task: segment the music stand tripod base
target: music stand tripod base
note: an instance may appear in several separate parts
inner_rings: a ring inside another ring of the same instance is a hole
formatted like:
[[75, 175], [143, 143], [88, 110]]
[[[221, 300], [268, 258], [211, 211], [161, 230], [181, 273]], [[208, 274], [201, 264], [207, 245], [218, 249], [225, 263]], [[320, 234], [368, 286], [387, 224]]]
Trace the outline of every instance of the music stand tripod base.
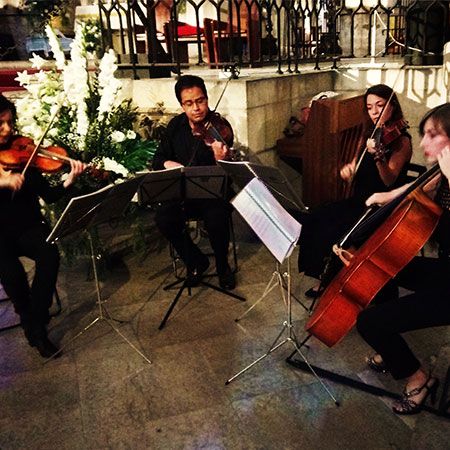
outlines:
[[[229, 384], [241, 375], [287, 343], [290, 343], [294, 348], [294, 352], [298, 353], [308, 367], [311, 372], [316, 378], [327, 393], [338, 407], [339, 403], [328, 387], [317, 374], [313, 367], [309, 363], [305, 356], [300, 349], [297, 338], [294, 331], [292, 322], [291, 299], [290, 261], [288, 257], [287, 259], [287, 270], [282, 276], [280, 272], [280, 266], [278, 262], [275, 271], [264, 292], [270, 292], [274, 286], [270, 286], [275, 278], [280, 291], [280, 294], [284, 304], [286, 305], [286, 312], [287, 316], [278, 335], [269, 348], [267, 352], [262, 355], [240, 371], [227, 380], [225, 384]], [[279, 341], [286, 331], [286, 336], [280, 343]], [[283, 276], [286, 280], [286, 290], [283, 281]]]
[[105, 301], [101, 297], [100, 288], [97, 269], [96, 258], [94, 251], [91, 234], [86, 230], [90, 246], [91, 258], [96, 290], [97, 299], [96, 301], [98, 309], [98, 316], [74, 336], [54, 354], [44, 361], [47, 362], [52, 359], [66, 348], [89, 329], [97, 323], [105, 322], [138, 354], [149, 364], [151, 364], [151, 360], [141, 351], [114, 325], [113, 320], [122, 323], [125, 321], [120, 321], [111, 317], [104, 306]]
[[[190, 297], [191, 293], [191, 289], [195, 286], [190, 286], [187, 279], [183, 280], [179, 280], [171, 285], [173, 285], [182, 281], [182, 284], [177, 293], [175, 297], [167, 310], [165, 315], [158, 328], [159, 330], [163, 329], [172, 312], [179, 300], [183, 292], [187, 289]], [[228, 296], [236, 299], [240, 301], [245, 302], [246, 300], [243, 296], [238, 295], [207, 282], [201, 279], [196, 287], [203, 285], [210, 288]]]

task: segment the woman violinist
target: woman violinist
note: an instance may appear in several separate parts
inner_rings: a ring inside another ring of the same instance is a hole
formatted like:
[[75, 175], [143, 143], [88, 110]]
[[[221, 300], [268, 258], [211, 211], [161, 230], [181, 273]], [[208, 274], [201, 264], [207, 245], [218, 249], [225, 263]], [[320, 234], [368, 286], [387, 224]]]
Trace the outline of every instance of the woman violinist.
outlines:
[[[352, 184], [353, 192], [352, 196], [342, 201], [326, 205], [298, 218], [303, 225], [300, 238], [299, 263], [299, 271], [318, 280], [324, 269], [324, 260], [331, 252], [332, 247], [365, 211], [365, 201], [373, 193], [392, 189], [405, 183], [407, 167], [412, 155], [411, 139], [397, 97], [391, 88], [382, 84], [370, 87], [366, 92], [364, 98], [366, 120], [364, 144], [353, 160], [340, 169], [340, 175], [342, 179]], [[317, 286], [308, 290], [305, 294], [310, 297], [318, 297], [321, 289]]]
[[[397, 275], [390, 285], [382, 290], [371, 306], [360, 313], [357, 320], [357, 328], [360, 334], [377, 353], [367, 360], [370, 368], [380, 372], [389, 371], [395, 379], [405, 379], [406, 383], [402, 399], [393, 405], [393, 411], [398, 414], [413, 414], [419, 412], [428, 395], [433, 397], [437, 390], [438, 380], [429, 375], [407, 345], [401, 334], [408, 331], [450, 324], [450, 190], [449, 186], [450, 172], [450, 102], [428, 111], [418, 127], [422, 136], [421, 146], [428, 162], [438, 162], [441, 173], [424, 186], [423, 190], [441, 207], [443, 212], [433, 236], [434, 241], [439, 245], [438, 258], [417, 256]], [[376, 193], [367, 200], [367, 205], [384, 204], [392, 200], [406, 190], [406, 185], [390, 192]], [[414, 292], [398, 299], [398, 285]]]
[[[46, 238], [50, 231], [42, 216], [39, 198], [51, 203], [62, 197], [84, 169], [85, 165], [78, 161], [71, 161], [71, 170], [65, 181], [60, 186], [51, 187], [37, 168], [29, 167], [24, 175], [0, 167], [0, 282], [13, 303], [15, 310], [20, 317], [23, 330], [30, 345], [37, 348], [41, 356], [48, 358], [58, 351], [57, 347], [48, 339], [46, 326], [49, 322], [49, 310], [55, 290], [59, 264], [59, 254], [56, 245], [47, 243]], [[0, 94], [0, 152], [10, 148], [15, 136], [13, 135], [16, 118], [16, 110], [14, 104]], [[26, 256], [35, 261], [35, 275], [30, 288], [24, 268], [19, 260], [19, 256]]]

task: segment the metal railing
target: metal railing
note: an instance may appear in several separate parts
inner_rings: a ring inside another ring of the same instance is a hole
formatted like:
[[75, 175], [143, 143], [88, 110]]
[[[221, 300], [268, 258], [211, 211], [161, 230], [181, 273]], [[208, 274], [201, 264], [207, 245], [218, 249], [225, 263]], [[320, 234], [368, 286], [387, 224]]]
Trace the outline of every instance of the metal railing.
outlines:
[[317, 70], [323, 61], [335, 61], [341, 57], [356, 57], [398, 55], [405, 57], [405, 62], [412, 64], [440, 64], [444, 42], [449, 40], [449, 14], [450, 4], [447, 0], [97, 0], [104, 47], [116, 49], [121, 68], [131, 68], [136, 79], [144, 67], [152, 77], [167, 76], [172, 72], [180, 73], [187, 65], [207, 65], [212, 68], [223, 67], [232, 64], [253, 67], [268, 65], [276, 67], [277, 71], [298, 72], [300, 64], [313, 61]]

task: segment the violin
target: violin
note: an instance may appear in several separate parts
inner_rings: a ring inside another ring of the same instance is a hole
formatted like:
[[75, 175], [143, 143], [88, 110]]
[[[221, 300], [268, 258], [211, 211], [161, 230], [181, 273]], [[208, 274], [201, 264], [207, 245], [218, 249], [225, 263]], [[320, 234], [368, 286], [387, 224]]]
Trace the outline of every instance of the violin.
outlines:
[[[32, 139], [27, 137], [18, 137], [14, 139], [10, 148], [0, 151], [0, 165], [7, 170], [19, 170], [24, 168], [28, 163], [35, 149], [35, 145]], [[31, 161], [31, 165], [44, 173], [55, 173], [61, 170], [64, 164], [69, 164], [73, 160], [68, 157], [67, 151], [64, 148], [56, 146], [42, 147], [40, 146], [35, 155]]]
[[376, 134], [376, 138], [377, 144], [381, 144], [387, 146], [398, 138], [403, 134], [404, 130], [409, 127], [407, 122], [402, 118], [393, 122], [388, 125], [384, 124], [376, 130], [380, 130], [380, 132]]
[[206, 145], [211, 146], [216, 141], [220, 142], [228, 147], [232, 144], [234, 137], [233, 131], [229, 123], [219, 113], [210, 111], [206, 118], [201, 122], [194, 124], [192, 131], [193, 135], [202, 140]]

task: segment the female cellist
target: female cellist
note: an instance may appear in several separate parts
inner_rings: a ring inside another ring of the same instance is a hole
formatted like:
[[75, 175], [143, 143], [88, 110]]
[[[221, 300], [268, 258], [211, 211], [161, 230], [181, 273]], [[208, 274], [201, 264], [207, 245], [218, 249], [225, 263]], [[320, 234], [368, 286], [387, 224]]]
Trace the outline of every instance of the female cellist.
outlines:
[[[402, 399], [393, 405], [393, 411], [398, 414], [412, 414], [420, 412], [423, 404], [429, 395], [433, 398], [438, 386], [438, 380], [428, 374], [414, 355], [400, 334], [407, 331], [450, 324], [450, 190], [449, 186], [450, 172], [450, 102], [429, 111], [422, 120], [419, 127], [422, 137], [421, 146], [428, 162], [438, 162], [441, 173], [425, 185], [423, 190], [441, 207], [443, 211], [433, 237], [439, 246], [438, 258], [417, 256], [398, 274], [389, 287], [383, 290], [382, 303], [378, 297], [371, 306], [360, 313], [357, 320], [357, 328], [360, 334], [377, 353], [367, 360], [370, 368], [379, 371], [389, 371], [395, 379], [405, 379], [406, 383]], [[385, 204], [405, 191], [407, 185], [389, 192], [376, 193], [367, 200], [366, 205]], [[413, 291], [413, 293], [397, 299], [398, 285]]]
[[[71, 161], [71, 170], [64, 182], [60, 186], [51, 187], [37, 168], [30, 167], [24, 175], [0, 167], [0, 282], [13, 303], [15, 310], [20, 317], [22, 327], [29, 344], [37, 349], [42, 356], [48, 358], [59, 350], [48, 338], [46, 328], [49, 321], [49, 311], [54, 293], [59, 265], [59, 255], [56, 245], [45, 243], [50, 230], [43, 218], [39, 201], [39, 197], [48, 202], [53, 202], [62, 197], [84, 169], [85, 165], [79, 161]], [[0, 152], [10, 148], [14, 138], [14, 129], [16, 118], [16, 110], [14, 104], [0, 94]], [[27, 256], [35, 261], [35, 275], [30, 289], [25, 271], [18, 256]]]
[[[365, 201], [374, 192], [386, 191], [405, 183], [406, 167], [412, 156], [411, 140], [397, 97], [391, 88], [382, 84], [369, 87], [364, 96], [366, 120], [364, 144], [353, 160], [340, 169], [340, 177], [353, 185], [353, 196], [342, 201], [326, 205], [310, 213], [298, 218], [303, 226], [300, 238], [299, 271], [318, 280], [324, 268], [324, 260], [330, 253], [332, 247], [363, 213], [366, 208]], [[316, 297], [320, 294], [318, 285], [304, 293], [310, 297]]]

